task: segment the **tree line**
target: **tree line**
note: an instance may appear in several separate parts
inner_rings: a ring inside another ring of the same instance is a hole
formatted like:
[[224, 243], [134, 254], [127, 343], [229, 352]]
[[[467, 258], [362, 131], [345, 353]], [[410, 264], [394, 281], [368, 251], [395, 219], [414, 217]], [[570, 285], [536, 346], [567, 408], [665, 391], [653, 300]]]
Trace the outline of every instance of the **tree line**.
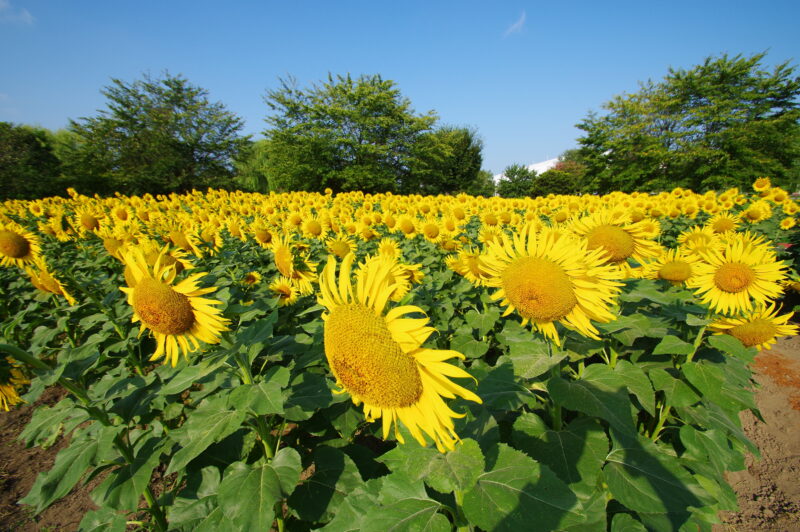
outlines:
[[729, 186], [748, 186], [755, 177], [767, 175], [777, 184], [796, 189], [800, 180], [800, 79], [787, 61], [770, 70], [763, 67], [764, 53], [748, 57], [711, 57], [689, 70], [671, 68], [662, 81], [642, 83], [638, 92], [616, 96], [603, 105], [603, 113], [590, 112], [579, 124], [578, 148], [564, 152], [555, 167], [539, 175], [519, 163], [507, 166], [498, 182], [483, 168], [483, 142], [474, 128], [441, 124], [434, 110], [418, 114], [394, 82], [377, 75], [332, 75], [309, 87], [300, 87], [293, 78], [282, 79], [264, 97], [268, 112], [262, 140], [241, 134], [245, 122], [222, 103], [210, 101], [208, 92], [179, 75], [146, 76], [130, 83], [116, 78], [102, 90], [107, 105], [94, 116], [71, 120], [67, 128], [57, 131], [0, 121], [0, 199], [31, 198], [64, 194], [67, 186], [88, 194], [162, 194], [210, 187], [258, 191], [321, 190], [438, 194], [468, 193], [475, 195], [512, 197], [639, 190], [656, 191], [681, 186], [698, 191]]

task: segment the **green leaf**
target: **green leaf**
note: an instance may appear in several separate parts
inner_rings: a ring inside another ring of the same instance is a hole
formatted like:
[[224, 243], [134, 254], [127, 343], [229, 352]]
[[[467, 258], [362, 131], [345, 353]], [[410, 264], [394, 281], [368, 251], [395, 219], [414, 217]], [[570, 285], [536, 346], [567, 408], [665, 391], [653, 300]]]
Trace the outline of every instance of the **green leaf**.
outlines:
[[101, 508], [101, 509], [88, 512], [84, 516], [80, 522], [78, 529], [82, 532], [124, 532], [127, 527], [127, 520], [125, 514], [120, 514], [109, 508]]
[[504, 531], [530, 530], [533, 523], [538, 530], [555, 530], [586, 521], [575, 495], [548, 467], [535, 461], [521, 452], [500, 443], [496, 449], [497, 455], [487, 459], [491, 469], [479, 476], [476, 486], [464, 495], [463, 509], [469, 522], [485, 530]]
[[235, 462], [226, 469], [219, 487], [218, 497], [219, 503], [226, 517], [232, 521], [240, 530], [270, 530], [275, 516], [275, 504], [293, 491], [301, 473], [300, 455], [292, 448], [284, 448], [277, 453], [270, 464], [250, 465], [243, 462]]
[[156, 372], [160, 374], [161, 378], [167, 381], [165, 385], [160, 388], [159, 393], [163, 395], [169, 395], [181, 393], [190, 386], [218, 368], [222, 364], [218, 363], [210, 363], [205, 360], [198, 364], [193, 364], [182, 366], [177, 372], [168, 365], [161, 366]]
[[738, 388], [732, 388], [722, 367], [702, 361], [697, 363], [693, 362], [684, 364], [681, 369], [687, 380], [699, 390], [704, 397], [718, 404], [726, 410], [738, 411], [744, 408], [753, 409], [757, 408], [753, 398], [753, 394], [748, 389]]
[[619, 360], [614, 368], [614, 372], [622, 378], [622, 383], [628, 388], [629, 392], [636, 396], [640, 403], [649, 414], [654, 415], [655, 411], [655, 394], [650, 381], [642, 369], [626, 360]]
[[415, 441], [400, 445], [376, 459], [380, 462], [386, 464], [391, 471], [405, 473], [411, 480], [424, 480], [427, 485], [440, 492], [447, 493], [457, 490], [464, 491], [472, 488], [477, 478], [484, 470], [484, 457], [479, 445], [474, 439], [464, 439], [454, 450], [446, 453], [440, 453], [436, 449], [418, 446]]
[[337, 394], [335, 397], [331, 390], [331, 385], [326, 377], [317, 373], [303, 372], [293, 381], [288, 390], [288, 398], [284, 404], [286, 418], [293, 421], [301, 421], [309, 419], [317, 410], [338, 402], [349, 400], [348, 394]]
[[604, 429], [597, 419], [587, 418], [579, 418], [570, 423], [565, 430], [559, 431], [549, 430], [539, 417], [531, 413], [524, 413], [515, 421], [512, 436], [515, 446], [524, 451], [535, 460], [546, 465], [579, 496], [587, 496], [595, 490], [595, 484], [603, 466], [609, 449], [609, 441]]
[[667, 403], [675, 407], [685, 407], [693, 404], [700, 400], [700, 396], [689, 386], [684, 382], [665, 370], [660, 368], [656, 368], [649, 371], [649, 376], [655, 390], [659, 391], [663, 391], [667, 399]]
[[151, 435], [137, 450], [132, 464], [125, 464], [111, 472], [98, 487], [94, 489], [91, 495], [92, 499], [98, 506], [121, 510], [133, 511], [137, 509], [140, 498], [148, 485], [153, 471], [158, 464], [161, 454], [162, 439]]
[[464, 317], [466, 321], [473, 329], [478, 329], [478, 336], [485, 336], [488, 332], [492, 330], [500, 317], [500, 310], [495, 307], [487, 307], [481, 312], [474, 310], [467, 312]]
[[181, 445], [181, 449], [174, 454], [166, 473], [168, 475], [173, 472], [182, 470], [192, 460], [199, 455], [213, 443], [220, 441], [240, 428], [247, 415], [245, 410], [232, 409], [227, 405], [228, 397], [224, 394], [218, 394], [213, 397], [202, 402], [196, 410], [190, 413], [184, 425], [170, 433], [170, 438]]
[[471, 327], [465, 327], [456, 331], [450, 342], [450, 349], [462, 353], [468, 358], [479, 358], [485, 354], [489, 348], [489, 343], [474, 338]]
[[443, 515], [437, 512], [442, 508], [441, 503], [428, 499], [409, 498], [401, 500], [386, 506], [382, 506], [371, 509], [364, 518], [362, 522], [364, 532], [450, 532], [451, 528], [449, 520]]
[[481, 397], [484, 406], [492, 410], [515, 410], [523, 405], [533, 407], [537, 402], [533, 393], [515, 376], [513, 367], [509, 359], [501, 357], [493, 368], [483, 364], [472, 364], [471, 373], [479, 381], [477, 395]]
[[647, 532], [646, 527], [629, 514], [620, 513], [613, 516], [611, 527], [611, 532]]
[[315, 449], [312, 459], [314, 466], [314, 474], [297, 486], [289, 500], [289, 506], [295, 510], [301, 519], [313, 522], [323, 522], [331, 519], [345, 496], [364, 484], [356, 466], [349, 457], [337, 449], [326, 446], [320, 446]]
[[640, 435], [621, 435], [612, 430], [613, 447], [607, 458], [607, 463], [604, 469], [605, 479], [614, 498], [630, 509], [639, 512], [658, 514], [668, 514], [675, 530], [690, 517], [692, 507], [698, 507], [714, 503], [688, 471], [681, 467], [678, 461], [663, 452], [656, 444]]
[[368, 512], [372, 511], [379, 503], [375, 495], [363, 489], [356, 489], [355, 491], [347, 495], [338, 507], [334, 518], [325, 526], [321, 530], [327, 532], [361, 532], [364, 519]]
[[[44, 405], [40, 406], [35, 410], [31, 419], [19, 436], [28, 447], [34, 445], [47, 448], [52, 445], [63, 429], [70, 430], [89, 418], [85, 410], [78, 408], [72, 398], [65, 398], [52, 407]], [[69, 423], [65, 426], [67, 419]]]
[[758, 352], [756, 348], [748, 348], [743, 345], [739, 339], [727, 334], [720, 334], [708, 337], [707, 341], [710, 346], [722, 352], [735, 357], [749, 364], [753, 362]]
[[688, 355], [694, 351], [694, 346], [691, 344], [684, 341], [677, 337], [670, 335], [665, 336], [653, 350], [653, 354]]
[[569, 381], [559, 377], [553, 377], [547, 381], [547, 389], [554, 401], [568, 409], [599, 417], [609, 422], [614, 427], [621, 431], [630, 433], [635, 432], [635, 427], [631, 413], [631, 405], [627, 392], [624, 388], [614, 388], [605, 383], [602, 378], [592, 378], [590, 374], [589, 378], [584, 377], [576, 381]]
[[262, 381], [254, 384], [242, 384], [232, 391], [229, 397], [228, 406], [232, 409], [251, 410], [255, 415], [283, 414], [283, 393], [279, 382], [275, 381]]

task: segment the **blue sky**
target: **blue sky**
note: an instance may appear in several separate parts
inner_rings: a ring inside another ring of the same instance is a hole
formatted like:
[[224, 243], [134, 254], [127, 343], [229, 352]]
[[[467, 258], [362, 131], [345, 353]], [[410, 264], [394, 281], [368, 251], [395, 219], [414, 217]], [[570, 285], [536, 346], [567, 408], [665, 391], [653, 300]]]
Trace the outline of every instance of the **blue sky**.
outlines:
[[146, 72], [182, 74], [246, 120], [246, 132], [260, 138], [267, 110], [262, 98], [267, 89], [278, 87], [278, 78], [293, 75], [303, 87], [333, 74], [379, 74], [394, 81], [418, 112], [435, 109], [442, 123], [475, 127], [484, 142], [484, 168], [497, 173], [511, 163], [529, 164], [554, 157], [575, 145], [580, 132], [574, 125], [614, 95], [637, 90], [639, 81], [662, 78], [670, 67], [689, 68], [710, 55], [768, 53], [768, 65], [790, 60], [800, 64], [799, 2], [676, 1], [666, 2], [374, 2], [158, 1], [0, 0], [0, 120], [58, 128], [66, 126], [69, 119], [93, 115], [106, 105], [100, 91], [113, 77], [132, 82]]

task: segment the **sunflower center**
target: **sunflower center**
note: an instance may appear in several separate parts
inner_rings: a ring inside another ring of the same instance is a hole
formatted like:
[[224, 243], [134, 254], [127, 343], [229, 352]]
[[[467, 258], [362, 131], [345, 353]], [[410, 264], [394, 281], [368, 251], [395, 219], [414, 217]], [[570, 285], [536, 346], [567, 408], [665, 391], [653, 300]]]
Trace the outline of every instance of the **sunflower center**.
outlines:
[[335, 255], [341, 258], [345, 257], [350, 251], [349, 245], [345, 242], [337, 240], [331, 243], [331, 249]]
[[156, 332], [168, 335], [176, 335], [184, 333], [190, 329], [195, 321], [194, 312], [187, 296], [177, 292], [167, 284], [151, 278], [145, 277], [139, 281], [134, 288], [133, 305], [144, 325]]
[[502, 274], [502, 286], [508, 299], [523, 317], [530, 319], [536, 322], [552, 322], [565, 317], [577, 305], [577, 299], [568, 276], [562, 267], [548, 259], [533, 257], [521, 257], [510, 264]]
[[26, 256], [30, 250], [30, 244], [26, 238], [10, 230], [0, 230], [0, 253], [12, 258], [18, 259]]
[[658, 273], [659, 278], [672, 282], [682, 282], [688, 279], [692, 273], [691, 267], [687, 262], [676, 260], [665, 264], [661, 267]]
[[733, 220], [726, 218], [722, 218], [717, 220], [712, 224], [712, 228], [714, 232], [719, 233], [723, 233], [735, 229], [735, 225]]
[[99, 228], [99, 222], [96, 217], [88, 213], [85, 213], [81, 215], [80, 221], [83, 227], [88, 230], [93, 230]]
[[721, 265], [718, 269], [714, 276], [714, 281], [717, 287], [724, 292], [733, 293], [737, 293], [742, 291], [752, 284], [755, 279], [755, 274], [752, 269], [746, 264], [735, 262], [729, 262]]
[[741, 341], [747, 347], [755, 346], [767, 342], [776, 336], [777, 330], [774, 324], [767, 320], [761, 318], [757, 318], [752, 321], [738, 325], [728, 330], [728, 333]]
[[591, 250], [601, 248], [607, 251], [610, 255], [609, 262], [620, 262], [625, 260], [633, 254], [634, 250], [634, 239], [630, 234], [621, 228], [611, 225], [601, 225], [590, 231], [588, 235], [588, 248]]
[[400, 345], [393, 339], [384, 319], [369, 308], [360, 304], [349, 304], [335, 307], [327, 317], [324, 330], [324, 345], [333, 370], [347, 391], [356, 398], [368, 404], [386, 408], [400, 408], [415, 404], [422, 394], [422, 384], [415, 360], [401, 349]]
[[322, 232], [322, 227], [320, 223], [315, 220], [310, 220], [307, 224], [306, 228], [309, 233], [315, 236], [319, 236]]

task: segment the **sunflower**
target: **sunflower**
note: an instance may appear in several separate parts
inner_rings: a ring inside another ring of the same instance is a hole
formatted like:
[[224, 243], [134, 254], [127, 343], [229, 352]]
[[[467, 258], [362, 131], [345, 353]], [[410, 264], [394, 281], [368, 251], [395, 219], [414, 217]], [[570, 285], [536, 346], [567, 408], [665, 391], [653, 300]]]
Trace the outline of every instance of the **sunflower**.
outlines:
[[417, 306], [400, 306], [383, 313], [394, 287], [388, 283], [389, 261], [374, 260], [364, 267], [354, 288], [351, 279], [351, 271], [354, 255], [350, 254], [342, 261], [337, 280], [336, 259], [330, 256], [321, 276], [318, 303], [324, 306], [324, 344], [326, 356], [337, 382], [357, 406], [363, 402], [365, 418], [370, 422], [381, 418], [384, 439], [388, 437], [393, 424], [396, 440], [405, 443], [397, 427], [401, 422], [421, 445], [427, 445], [426, 435], [432, 439], [439, 451], [453, 450], [459, 439], [454, 429], [453, 418], [464, 417], [450, 409], [443, 399], [457, 396], [479, 403], [483, 402], [476, 394], [451, 381], [448, 377], [471, 378], [468, 372], [444, 361], [454, 358], [465, 358], [457, 351], [429, 349], [421, 346], [435, 329], [428, 327], [428, 317], [415, 319], [404, 317], [409, 314], [425, 315]]
[[63, 296], [70, 305], [75, 305], [76, 301], [63, 286], [59, 280], [48, 270], [44, 261], [40, 261], [35, 268], [26, 268], [32, 284], [39, 290], [46, 293]]
[[688, 281], [692, 276], [694, 272], [694, 266], [699, 260], [699, 258], [691, 254], [684, 252], [680, 249], [668, 249], [663, 251], [662, 255], [654, 261], [646, 264], [644, 277], [652, 279], [660, 279], [668, 281], [673, 285], [681, 285]]
[[11, 220], [0, 225], [0, 265], [5, 266], [17, 266], [21, 268], [34, 264], [39, 260], [41, 253], [39, 238]]
[[293, 304], [298, 300], [299, 294], [294, 282], [290, 279], [279, 275], [269, 286], [269, 290], [278, 298], [278, 306], [287, 306]]
[[29, 380], [22, 372], [19, 364], [14, 360], [10, 358], [0, 359], [0, 410], [9, 411], [12, 406], [25, 401], [20, 397], [18, 391], [22, 385], [29, 384]]
[[292, 280], [294, 284], [303, 295], [310, 295], [313, 291], [312, 283], [316, 280], [316, 263], [308, 261], [302, 253], [295, 254], [294, 249], [299, 246], [295, 243], [293, 243], [288, 235], [283, 235], [274, 237], [272, 242], [273, 258], [276, 267], [281, 275]]
[[796, 224], [796, 220], [792, 217], [787, 217], [782, 219], [779, 225], [780, 229], [784, 230], [788, 230], [793, 228]]
[[388, 258], [395, 259], [399, 259], [402, 254], [398, 242], [391, 238], [387, 237], [380, 240], [377, 251], [379, 255], [384, 256]]
[[798, 325], [786, 324], [794, 313], [789, 313], [779, 317], [774, 303], [769, 306], [760, 305], [752, 311], [746, 313], [741, 317], [721, 317], [710, 324], [709, 328], [717, 334], [728, 334], [738, 339], [747, 347], [755, 347], [760, 350], [764, 349], [769, 350], [776, 341], [777, 337], [796, 335], [798, 331]]
[[330, 252], [340, 258], [342, 258], [349, 253], [355, 253], [356, 249], [356, 245], [352, 237], [346, 234], [341, 233], [329, 238], [326, 242], [326, 246]]
[[753, 189], [757, 192], [762, 192], [768, 190], [771, 186], [770, 178], [766, 177], [758, 177], [753, 184]]
[[241, 283], [249, 287], [253, 286], [257, 284], [261, 281], [262, 277], [260, 273], [256, 271], [251, 271], [242, 276]]
[[600, 250], [606, 253], [606, 263], [624, 266], [630, 258], [642, 265], [649, 258], [658, 256], [661, 252], [661, 248], [658, 243], [652, 240], [652, 227], [644, 221], [631, 224], [627, 222], [627, 213], [616, 213], [612, 211], [604, 210], [572, 222], [571, 228], [575, 233], [585, 238], [587, 242], [587, 250]]
[[695, 293], [703, 303], [709, 304], [714, 311], [727, 314], [753, 309], [752, 299], [761, 304], [778, 297], [783, 292], [782, 283], [786, 278], [784, 262], [776, 261], [774, 254], [766, 246], [754, 245], [742, 237], [729, 241], [721, 251], [711, 250], [702, 253], [703, 261], [696, 263], [695, 274], [687, 283], [688, 288], [695, 289]]
[[125, 264], [130, 267], [135, 286], [120, 288], [127, 295], [128, 302], [133, 308], [132, 322], [141, 322], [140, 335], [146, 328], [151, 331], [158, 347], [149, 360], [157, 360], [162, 357], [174, 367], [181, 353], [188, 359], [188, 353], [198, 350], [200, 341], [210, 344], [219, 343], [221, 332], [227, 330], [228, 321], [221, 316], [221, 311], [215, 307], [220, 301], [200, 297], [217, 290], [213, 287], [200, 289], [197, 282], [205, 273], [196, 273], [175, 284], [176, 268], [172, 265], [166, 265], [166, 249], [162, 250], [154, 265], [150, 266], [140, 249], [134, 248], [124, 254]]
[[468, 248], [464, 248], [459, 251], [457, 255], [451, 255], [444, 260], [447, 267], [462, 276], [475, 286], [479, 286], [484, 285], [489, 276], [483, 259], [479, 250]]
[[537, 233], [530, 224], [512, 237], [504, 236], [502, 243], [492, 243], [483, 257], [485, 268], [489, 277], [485, 282], [486, 286], [499, 288], [491, 297], [506, 307], [505, 316], [516, 310], [522, 318], [523, 325], [528, 322], [560, 346], [560, 340], [555, 325], [555, 321], [586, 336], [597, 339], [598, 332], [590, 321], [609, 322], [616, 318], [609, 309], [620, 289], [622, 272], [614, 264], [607, 264], [607, 252], [603, 249], [588, 250], [586, 240], [570, 238], [547, 229]]
[[706, 227], [708, 227], [715, 233], [723, 233], [736, 230], [740, 223], [740, 216], [727, 212], [723, 212], [714, 216], [707, 222]]

